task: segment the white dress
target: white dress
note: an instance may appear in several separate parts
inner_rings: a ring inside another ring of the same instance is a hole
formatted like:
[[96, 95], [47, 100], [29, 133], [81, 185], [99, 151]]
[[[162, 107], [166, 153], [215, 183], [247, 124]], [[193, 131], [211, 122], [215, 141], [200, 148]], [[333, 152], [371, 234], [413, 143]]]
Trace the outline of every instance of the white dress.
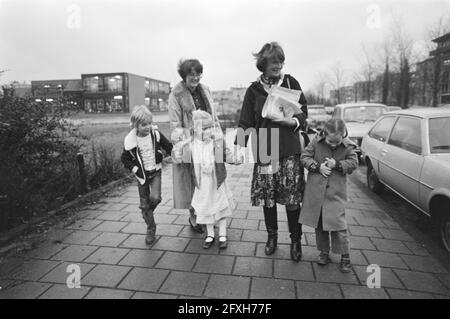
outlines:
[[191, 143], [192, 151], [192, 156], [196, 177], [199, 185], [195, 189], [191, 205], [195, 210], [197, 217], [197, 223], [202, 224], [214, 224], [222, 218], [231, 216], [234, 208], [234, 203], [232, 198], [232, 194], [227, 185], [226, 181], [223, 182], [219, 189], [217, 189], [217, 181], [214, 162], [214, 144], [212, 141], [206, 142], [196, 139]]

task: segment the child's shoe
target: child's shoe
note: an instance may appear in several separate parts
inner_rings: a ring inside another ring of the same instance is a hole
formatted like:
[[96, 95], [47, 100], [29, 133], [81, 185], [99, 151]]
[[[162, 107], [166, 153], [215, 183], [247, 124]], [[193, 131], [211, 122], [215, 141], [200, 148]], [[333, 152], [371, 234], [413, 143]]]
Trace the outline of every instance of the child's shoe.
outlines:
[[317, 262], [318, 265], [324, 266], [331, 262], [331, 260], [329, 256], [329, 253], [325, 252], [321, 252], [318, 257]]
[[340, 267], [340, 271], [343, 273], [349, 273], [351, 271], [352, 267], [352, 265], [349, 257], [343, 257], [345, 256], [341, 257]]
[[204, 239], [203, 247], [204, 249], [208, 249], [213, 245], [215, 238], [211, 236], [206, 236], [205, 241]]
[[226, 236], [220, 236], [219, 239], [219, 249], [226, 249], [227, 247], [227, 240]]

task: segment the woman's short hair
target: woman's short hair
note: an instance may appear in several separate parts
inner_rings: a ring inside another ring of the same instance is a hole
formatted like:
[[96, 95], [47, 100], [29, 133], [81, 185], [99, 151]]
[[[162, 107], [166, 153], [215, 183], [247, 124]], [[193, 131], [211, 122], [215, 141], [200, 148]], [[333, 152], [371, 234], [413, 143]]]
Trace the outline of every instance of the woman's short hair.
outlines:
[[345, 123], [342, 119], [331, 119], [326, 122], [322, 131], [323, 135], [325, 136], [331, 134], [340, 133], [344, 138], [348, 136], [348, 132]]
[[281, 46], [276, 42], [271, 42], [263, 45], [262, 49], [257, 53], [253, 53], [254, 58], [255, 56], [256, 62], [256, 66], [259, 71], [264, 72], [265, 72], [267, 65], [268, 60], [271, 59], [275, 58], [284, 64], [285, 58], [284, 52]]
[[140, 124], [146, 121], [151, 122], [152, 122], [152, 118], [153, 116], [151, 112], [146, 105], [139, 105], [134, 107], [131, 115], [130, 124], [132, 128], [135, 128]]
[[203, 72], [203, 65], [196, 59], [188, 59], [184, 60], [180, 60], [178, 66], [178, 72], [181, 77], [184, 81], [186, 80], [186, 76], [194, 71], [198, 74], [202, 74]]

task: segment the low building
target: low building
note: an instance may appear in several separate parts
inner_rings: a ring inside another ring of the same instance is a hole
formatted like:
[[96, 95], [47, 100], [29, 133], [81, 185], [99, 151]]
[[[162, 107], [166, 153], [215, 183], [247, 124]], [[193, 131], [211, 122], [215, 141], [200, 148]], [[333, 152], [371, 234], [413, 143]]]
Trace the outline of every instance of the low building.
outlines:
[[36, 101], [45, 101], [49, 102], [61, 100], [63, 99], [69, 103], [76, 105], [87, 113], [115, 113], [130, 112], [135, 105], [146, 105], [153, 111], [162, 111], [167, 110], [168, 97], [170, 92], [170, 84], [171, 83], [125, 72], [119, 72], [115, 73], [99, 73], [81, 74], [81, 79], [50, 80], [32, 81], [31, 87], [32, 94]]

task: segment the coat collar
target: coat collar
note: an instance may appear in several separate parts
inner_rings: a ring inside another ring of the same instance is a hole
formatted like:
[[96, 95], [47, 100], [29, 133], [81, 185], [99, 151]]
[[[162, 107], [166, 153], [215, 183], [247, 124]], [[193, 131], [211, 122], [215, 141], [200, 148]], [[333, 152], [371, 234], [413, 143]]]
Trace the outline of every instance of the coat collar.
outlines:
[[[184, 81], [181, 81], [177, 84], [176, 84], [172, 91], [173, 94], [182, 108], [186, 111], [192, 111], [196, 109], [195, 106], [194, 101], [191, 94]], [[200, 92], [202, 96], [205, 101], [208, 112], [211, 113], [212, 99], [208, 92], [210, 90], [203, 84], [199, 82]]]
[[[135, 128], [133, 128], [127, 135], [124, 140], [124, 147], [126, 151], [129, 151], [137, 147], [137, 129]], [[157, 128], [158, 127], [153, 125], [151, 131], [152, 141], [154, 142], [155, 138], [154, 140], [155, 131]]]
[[[353, 141], [346, 137], [345, 139], [344, 137], [340, 145], [344, 145], [345, 149], [346, 148], [350, 146], [357, 147], [357, 146]], [[323, 135], [318, 137], [318, 142], [321, 142], [325, 140], [325, 135]]]

